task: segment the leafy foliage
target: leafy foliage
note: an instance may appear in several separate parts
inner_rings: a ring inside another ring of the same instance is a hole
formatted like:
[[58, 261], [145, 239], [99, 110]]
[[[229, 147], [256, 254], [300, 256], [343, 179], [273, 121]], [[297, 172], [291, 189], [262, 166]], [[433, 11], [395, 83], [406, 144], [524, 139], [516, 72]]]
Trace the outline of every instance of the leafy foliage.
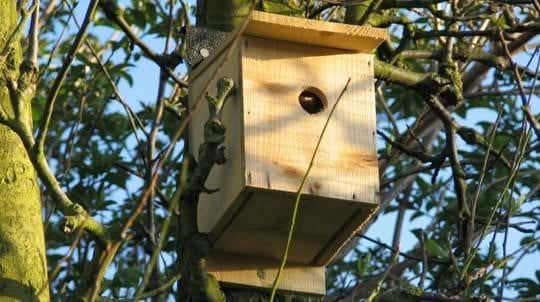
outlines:
[[[510, 298], [540, 298], [540, 271], [534, 271], [540, 250], [539, 176], [540, 144], [536, 126], [540, 53], [537, 42], [540, 8], [537, 1], [385, 1], [297, 1], [263, 0], [258, 8], [269, 12], [339, 22], [349, 22], [389, 29], [390, 39], [374, 53], [378, 61], [393, 69], [390, 77], [376, 81], [379, 146], [381, 209], [361, 235], [359, 245], [346, 257], [327, 268], [328, 301], [367, 297], [380, 288], [378, 298], [399, 301], [426, 299], [441, 301]], [[167, 66], [184, 81], [189, 67], [181, 59], [186, 46], [184, 26], [192, 24], [196, 10], [191, 1], [121, 1], [123, 8], [113, 11], [124, 19], [135, 39], [101, 7], [58, 92], [45, 147], [46, 156], [63, 190], [101, 223], [118, 234], [132, 217], [137, 218], [123, 235], [121, 245], [102, 276], [100, 296], [115, 299], [133, 299], [136, 294], [151, 293], [156, 301], [181, 297], [180, 269], [182, 246], [177, 206], [170, 206], [193, 176], [194, 156], [186, 152], [187, 137], [174, 138], [180, 127], [186, 122], [188, 89], [166, 74]], [[79, 231], [69, 236], [58, 230], [62, 218], [49, 194], [43, 196], [51, 291], [56, 300], [69, 300], [93, 282], [91, 270], [99, 266], [94, 257], [102, 248], [94, 236]], [[79, 32], [86, 9], [84, 1], [42, 1], [39, 38], [39, 82], [32, 105], [35, 128], [42, 123], [50, 90]], [[253, 1], [223, 1], [230, 5], [248, 5]], [[376, 226], [384, 222], [386, 234], [379, 234]], [[150, 54], [140, 46], [148, 46], [157, 56]], [[533, 110], [532, 120], [527, 118], [527, 110]], [[143, 283], [145, 292], [137, 292]], [[385, 239], [393, 232], [394, 240]]]

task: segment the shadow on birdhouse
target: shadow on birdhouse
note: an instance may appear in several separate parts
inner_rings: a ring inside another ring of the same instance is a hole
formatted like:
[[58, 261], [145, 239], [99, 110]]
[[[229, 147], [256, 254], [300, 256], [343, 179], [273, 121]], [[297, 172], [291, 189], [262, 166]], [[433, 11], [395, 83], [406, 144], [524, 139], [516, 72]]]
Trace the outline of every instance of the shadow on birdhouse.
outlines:
[[[378, 173], [375, 136], [375, 101], [372, 51], [387, 38], [386, 30], [380, 29], [301, 19], [253, 11], [244, 31], [233, 44], [238, 33], [233, 33], [190, 73], [190, 105], [194, 106], [205, 88], [215, 94], [215, 81], [224, 76], [234, 79], [236, 90], [223, 111], [223, 122], [227, 129], [225, 145], [226, 163], [213, 169], [205, 186], [210, 189], [220, 188], [217, 193], [201, 195], [198, 212], [199, 231], [209, 233], [212, 244], [212, 254], [207, 261], [208, 270], [219, 280], [231, 284], [261, 287], [271, 287], [285, 247], [295, 196], [332, 107], [349, 79], [350, 83], [331, 118], [303, 190], [293, 239], [288, 259], [289, 263], [280, 286], [282, 290], [324, 294], [324, 268], [359, 230], [378, 206]], [[208, 117], [208, 110], [201, 106], [194, 112], [190, 133], [192, 151], [195, 155], [203, 137], [203, 126]]]

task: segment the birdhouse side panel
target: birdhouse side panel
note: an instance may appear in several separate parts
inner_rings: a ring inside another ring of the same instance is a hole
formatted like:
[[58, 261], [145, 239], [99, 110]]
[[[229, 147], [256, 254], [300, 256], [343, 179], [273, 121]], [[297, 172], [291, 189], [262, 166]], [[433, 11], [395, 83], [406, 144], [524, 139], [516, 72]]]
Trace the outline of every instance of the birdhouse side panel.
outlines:
[[[214, 165], [205, 185], [209, 190], [220, 189], [213, 194], [201, 193], [198, 208], [198, 222], [200, 231], [210, 233], [210, 237], [219, 236], [220, 228], [227, 223], [229, 214], [244, 187], [242, 137], [243, 130], [242, 113], [242, 89], [240, 63], [240, 48], [235, 47], [227, 57], [227, 49], [222, 50], [216, 57], [210, 57], [206, 60], [212, 60], [211, 64], [202, 65], [203, 70], [195, 70], [191, 72], [197, 76], [190, 80], [189, 94], [190, 98], [190, 106], [193, 112], [193, 117], [190, 126], [190, 150], [197, 159], [199, 148], [204, 138], [204, 126], [209, 116], [207, 101], [204, 97], [205, 90], [216, 95], [216, 82], [224, 76], [233, 78], [235, 86], [235, 93], [228, 98], [223, 110], [222, 121], [226, 128], [224, 147], [225, 156], [227, 160], [224, 165]], [[208, 81], [213, 77], [212, 81], [208, 85]], [[202, 98], [197, 99], [198, 95]]]
[[[350, 78], [351, 82], [342, 97], [330, 121], [302, 193], [335, 199], [376, 203], [375, 193], [378, 189], [378, 178], [375, 142], [375, 105], [372, 55], [353, 53], [341, 50], [252, 37], [246, 37], [243, 47], [242, 66], [244, 97], [244, 125], [246, 166], [245, 177], [247, 186], [287, 192], [296, 192], [306, 171], [318, 140], [332, 107]], [[305, 107], [302, 101], [309, 102], [310, 98], [320, 100]]]

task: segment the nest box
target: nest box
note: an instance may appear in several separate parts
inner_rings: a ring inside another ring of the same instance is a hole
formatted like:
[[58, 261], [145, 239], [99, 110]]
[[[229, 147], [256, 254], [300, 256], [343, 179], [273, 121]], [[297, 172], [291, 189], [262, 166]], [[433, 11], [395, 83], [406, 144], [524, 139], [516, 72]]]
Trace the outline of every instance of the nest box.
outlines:
[[[199, 204], [198, 215], [199, 230], [209, 234], [213, 251], [279, 261], [283, 255], [295, 197], [325, 123], [333, 106], [350, 78], [350, 83], [332, 115], [304, 187], [288, 262], [306, 266], [323, 266], [329, 263], [350, 238], [358, 231], [378, 205], [378, 164], [376, 155], [374, 75], [372, 51], [388, 37], [386, 31], [381, 29], [309, 20], [257, 12], [253, 12], [242, 33], [234, 32], [198, 66], [190, 74], [190, 102], [192, 106], [201, 101], [193, 98], [202, 95], [206, 86], [211, 94], [216, 92], [215, 81], [226, 75], [234, 80], [236, 91], [228, 100], [223, 113], [223, 123], [227, 128], [225, 146], [226, 164], [214, 167], [206, 184], [207, 188], [220, 190], [212, 194], [202, 194]], [[194, 113], [190, 131], [190, 146], [194, 155], [202, 142], [204, 124], [208, 118], [208, 111], [205, 104], [201, 104]]]

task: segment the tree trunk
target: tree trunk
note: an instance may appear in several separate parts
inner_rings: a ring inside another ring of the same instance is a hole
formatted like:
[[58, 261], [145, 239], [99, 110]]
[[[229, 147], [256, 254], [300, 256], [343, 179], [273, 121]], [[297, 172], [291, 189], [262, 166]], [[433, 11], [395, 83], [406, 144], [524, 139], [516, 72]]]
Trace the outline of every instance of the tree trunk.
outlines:
[[251, 7], [256, 1], [252, 0], [197, 0], [197, 25], [223, 31], [230, 31], [232, 30], [241, 23], [250, 11]]
[[[0, 301], [49, 301], [49, 295], [43, 226], [41, 215], [41, 200], [35, 171], [18, 136], [5, 125], [0, 125]], [[19, 34], [12, 36], [18, 24], [18, 14], [15, 0], [8, 0], [3, 2], [0, 12], [0, 51], [7, 50], [6, 53], [0, 53], [0, 107], [11, 119], [14, 115], [13, 104], [16, 100], [11, 99], [6, 79], [17, 80], [22, 59], [22, 52]], [[29, 104], [20, 108], [28, 108], [27, 116], [31, 116]]]

